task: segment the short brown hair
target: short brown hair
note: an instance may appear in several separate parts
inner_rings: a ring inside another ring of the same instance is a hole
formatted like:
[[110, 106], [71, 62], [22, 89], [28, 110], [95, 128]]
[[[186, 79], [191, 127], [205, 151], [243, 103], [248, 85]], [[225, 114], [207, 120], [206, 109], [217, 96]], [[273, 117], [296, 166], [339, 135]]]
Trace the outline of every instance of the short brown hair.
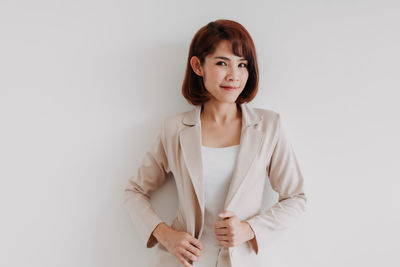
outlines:
[[255, 47], [252, 38], [246, 29], [240, 23], [230, 20], [224, 20], [220, 19], [209, 23], [198, 30], [191, 42], [189, 50], [186, 71], [182, 87], [182, 94], [192, 105], [199, 105], [205, 103], [210, 99], [210, 95], [204, 86], [203, 77], [197, 75], [193, 70], [190, 64], [190, 60], [193, 56], [197, 56], [200, 60], [200, 64], [204, 64], [205, 57], [215, 51], [216, 47], [221, 41], [226, 40], [230, 41], [234, 55], [245, 57], [248, 61], [247, 67], [248, 67], [249, 76], [244, 89], [235, 102], [238, 104], [249, 102], [254, 98], [258, 90], [258, 67]]

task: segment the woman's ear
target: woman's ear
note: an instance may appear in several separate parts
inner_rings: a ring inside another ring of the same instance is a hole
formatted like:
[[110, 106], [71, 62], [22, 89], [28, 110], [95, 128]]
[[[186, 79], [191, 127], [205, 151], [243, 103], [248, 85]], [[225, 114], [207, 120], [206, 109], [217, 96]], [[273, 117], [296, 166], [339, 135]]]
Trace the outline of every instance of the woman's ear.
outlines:
[[192, 56], [190, 60], [190, 64], [194, 72], [199, 76], [203, 76], [203, 72], [199, 58], [195, 56]]

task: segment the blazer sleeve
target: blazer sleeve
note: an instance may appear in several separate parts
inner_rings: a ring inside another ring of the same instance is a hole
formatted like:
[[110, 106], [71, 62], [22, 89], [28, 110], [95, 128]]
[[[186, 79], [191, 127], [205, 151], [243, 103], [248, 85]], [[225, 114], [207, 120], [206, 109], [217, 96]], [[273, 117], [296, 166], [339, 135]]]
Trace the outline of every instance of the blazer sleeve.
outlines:
[[267, 173], [272, 187], [279, 195], [279, 201], [263, 214], [259, 214], [247, 220], [255, 234], [255, 239], [248, 241], [257, 255], [260, 248], [265, 248], [279, 233], [279, 231], [287, 229], [294, 221], [298, 216], [302, 215], [305, 211], [307, 199], [304, 187], [304, 180], [299, 165], [292, 147], [282, 126], [279, 112], [277, 115], [277, 131], [276, 142], [270, 162], [267, 166]]
[[151, 197], [151, 192], [162, 186], [165, 182], [170, 171], [164, 145], [164, 120], [160, 131], [143, 158], [141, 164], [138, 169], [136, 175], [129, 178], [128, 183], [124, 191], [124, 204], [133, 222], [134, 226], [148, 248], [155, 246], [158, 242], [156, 238], [152, 234], [154, 230], [162, 221], [153, 208], [150, 201]]

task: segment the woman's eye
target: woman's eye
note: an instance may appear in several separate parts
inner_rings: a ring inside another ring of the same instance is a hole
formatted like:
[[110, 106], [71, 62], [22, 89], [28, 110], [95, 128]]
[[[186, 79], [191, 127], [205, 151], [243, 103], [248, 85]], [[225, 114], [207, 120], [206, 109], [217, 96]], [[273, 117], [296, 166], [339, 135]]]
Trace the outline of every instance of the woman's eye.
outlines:
[[[226, 62], [220, 61], [221, 62], [217, 62], [217, 65], [227, 66]], [[240, 62], [239, 67], [242, 67], [247, 68], [247, 64], [243, 63], [241, 63]]]

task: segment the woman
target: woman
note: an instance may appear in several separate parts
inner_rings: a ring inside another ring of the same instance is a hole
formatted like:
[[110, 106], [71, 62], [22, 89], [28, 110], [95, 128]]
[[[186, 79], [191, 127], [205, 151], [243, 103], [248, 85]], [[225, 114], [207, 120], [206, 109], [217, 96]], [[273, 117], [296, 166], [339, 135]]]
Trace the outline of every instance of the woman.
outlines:
[[[185, 78], [182, 89], [183, 96], [194, 106], [193, 110], [169, 117], [164, 120], [159, 134], [146, 155], [136, 175], [130, 178], [125, 193], [125, 204], [135, 226], [148, 248], [157, 245], [155, 257], [149, 266], [265, 266], [262, 261], [262, 249], [269, 245], [279, 231], [288, 228], [292, 221], [305, 212], [306, 201], [303, 178], [294, 153], [282, 127], [279, 114], [271, 110], [252, 108], [246, 105], [256, 96], [258, 85], [258, 69], [254, 44], [249, 34], [243, 26], [236, 22], [228, 20], [217, 20], [206, 25], [198, 31], [191, 42]], [[163, 222], [153, 209], [150, 202], [150, 194], [164, 183], [170, 173], [175, 179], [179, 200], [179, 207], [175, 218], [170, 226]], [[268, 176], [273, 189], [279, 193], [279, 201], [264, 213], [260, 213], [265, 182]]]

